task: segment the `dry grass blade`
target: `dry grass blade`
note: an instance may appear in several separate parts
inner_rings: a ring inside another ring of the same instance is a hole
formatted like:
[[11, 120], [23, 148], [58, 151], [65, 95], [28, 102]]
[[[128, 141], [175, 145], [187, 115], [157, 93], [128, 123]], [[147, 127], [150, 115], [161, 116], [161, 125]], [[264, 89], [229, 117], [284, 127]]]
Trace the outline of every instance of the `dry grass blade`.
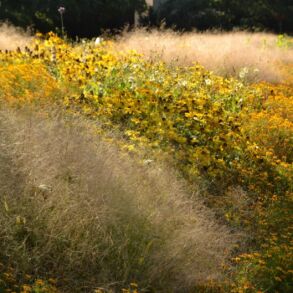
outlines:
[[[65, 118], [50, 111], [47, 118], [32, 112], [22, 113], [10, 111], [1, 111], [0, 116], [1, 133], [0, 192], [1, 202], [5, 201], [9, 207], [9, 213], [1, 205], [0, 222], [0, 256], [15, 262], [20, 270], [32, 271], [42, 275], [52, 275], [59, 277], [64, 290], [71, 292], [79, 292], [95, 286], [106, 286], [113, 283], [122, 285], [136, 279], [141, 286], [154, 286], [157, 290], [183, 292], [208, 279], [222, 279], [221, 265], [226, 262], [236, 239], [227, 228], [218, 224], [211, 212], [204, 208], [200, 201], [191, 201], [185, 191], [184, 186], [171, 171], [163, 167], [159, 168], [154, 165], [140, 166], [128, 159], [122, 158], [117, 150], [92, 134], [93, 126], [80, 118]], [[10, 178], [11, 184], [5, 179]]]
[[194, 32], [181, 34], [170, 30], [163, 31], [139, 29], [134, 31], [124, 33], [114, 45], [117, 50], [135, 50], [143, 54], [149, 59], [158, 58], [168, 63], [189, 66], [197, 62], [215, 73], [226, 76], [234, 76], [239, 77], [243, 73], [243, 69], [248, 70], [247, 76], [248, 80], [253, 82], [261, 80], [272, 82], [281, 82], [284, 77], [280, 65], [284, 64], [288, 65], [293, 63], [293, 52], [292, 48], [281, 48], [277, 46], [278, 38], [275, 34], [263, 33], [233, 32], [228, 33], [220, 32], [208, 32], [200, 33]]
[[6, 23], [0, 23], [0, 50], [14, 50], [18, 48], [22, 48], [26, 46], [30, 43], [32, 38], [29, 33], [24, 31], [23, 29], [17, 28], [13, 26]]

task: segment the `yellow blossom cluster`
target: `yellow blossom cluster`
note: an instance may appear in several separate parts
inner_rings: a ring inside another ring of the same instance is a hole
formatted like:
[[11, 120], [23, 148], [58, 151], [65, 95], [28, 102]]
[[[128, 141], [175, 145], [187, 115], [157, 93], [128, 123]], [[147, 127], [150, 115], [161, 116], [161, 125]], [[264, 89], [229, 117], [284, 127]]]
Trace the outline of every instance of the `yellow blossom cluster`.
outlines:
[[7, 266], [0, 262], [0, 292], [15, 293], [58, 293], [56, 286], [56, 280], [50, 278], [47, 282], [42, 279], [36, 279], [32, 276], [28, 274], [21, 275], [16, 273], [18, 272], [10, 266]]

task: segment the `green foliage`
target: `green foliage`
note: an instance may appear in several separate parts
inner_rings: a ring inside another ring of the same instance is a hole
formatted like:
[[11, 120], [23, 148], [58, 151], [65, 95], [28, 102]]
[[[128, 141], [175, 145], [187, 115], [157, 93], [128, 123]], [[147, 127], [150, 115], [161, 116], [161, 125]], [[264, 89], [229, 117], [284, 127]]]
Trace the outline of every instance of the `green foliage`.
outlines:
[[[134, 22], [134, 11], [136, 10], [141, 12], [146, 10], [146, 5], [145, 0], [86, 0], [82, 1], [72, 0], [54, 0], [50, 1], [34, 0], [2, 0], [0, 3], [0, 20], [8, 20], [16, 25], [24, 27], [30, 26], [42, 32], [47, 32], [61, 27], [60, 16], [57, 10], [59, 6], [63, 5], [66, 9], [64, 16], [65, 27], [67, 32], [70, 36], [94, 37], [104, 29], [109, 29], [113, 30]], [[293, 7], [290, 0], [273, 1], [271, 0], [261, 0], [257, 1], [249, 0], [245, 1], [245, 5], [239, 0], [170, 0], [162, 2], [150, 17], [152, 23], [160, 24], [163, 20], [169, 26], [174, 26], [180, 29], [189, 30], [195, 28], [201, 30], [214, 28], [227, 29], [239, 28], [252, 29], [268, 29], [277, 32], [283, 32], [292, 33], [293, 21], [291, 16], [293, 13]], [[145, 24], [149, 21], [144, 20]]]
[[181, 29], [189, 29], [196, 28], [200, 30], [214, 28], [231, 29], [235, 27], [241, 28], [260, 29], [269, 29], [278, 32], [292, 32], [293, 24], [292, 18], [293, 8], [291, 1], [287, 0], [278, 1], [262, 0], [257, 1], [247, 0], [244, 6], [242, 1], [236, 0], [208, 0], [204, 1], [182, 0], [168, 0], [160, 8], [157, 16], [159, 21], [165, 18], [167, 25], [175, 26]]
[[82, 1], [72, 0], [65, 0], [61, 1], [57, 0], [48, 1], [38, 0], [22, 0], [18, 1], [14, 0], [4, 0], [0, 2], [0, 19], [4, 20], [7, 19], [16, 25], [24, 27], [31, 26], [43, 32], [47, 32], [61, 27], [60, 16], [57, 10], [59, 6], [64, 6], [66, 9], [64, 16], [65, 27], [68, 34], [74, 36], [76, 35], [89, 37], [96, 36], [103, 28], [112, 29], [121, 27], [126, 24], [133, 23], [134, 10], [142, 11], [146, 8], [144, 0], [115, 0], [110, 1], [96, 0], [86, 0]]

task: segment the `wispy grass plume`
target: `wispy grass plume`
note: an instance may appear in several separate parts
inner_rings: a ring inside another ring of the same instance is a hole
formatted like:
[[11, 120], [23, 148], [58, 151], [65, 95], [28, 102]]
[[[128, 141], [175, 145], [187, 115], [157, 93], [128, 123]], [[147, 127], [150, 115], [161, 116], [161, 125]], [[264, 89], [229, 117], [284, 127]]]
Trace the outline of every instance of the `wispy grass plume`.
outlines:
[[0, 23], [0, 50], [14, 50], [18, 48], [22, 48], [29, 44], [32, 39], [32, 38], [29, 33], [24, 31], [23, 29], [19, 28], [16, 27], [6, 23]]
[[19, 272], [28, 272], [39, 276], [56, 277], [62, 289], [69, 292], [90, 292], [94, 287], [120, 288], [132, 281], [138, 282], [142, 288], [152, 287], [161, 292], [185, 292], [208, 279], [217, 280], [223, 278], [222, 265], [226, 263], [235, 239], [226, 227], [217, 223], [213, 214], [203, 206], [199, 200], [191, 200], [186, 191], [184, 185], [169, 168], [154, 165], [140, 166], [128, 157], [122, 157], [116, 149], [95, 135], [93, 126], [80, 118], [64, 117], [54, 110], [45, 114], [36, 114], [30, 110], [26, 111], [0, 111], [0, 257], [17, 268]]
[[279, 36], [267, 33], [231, 32], [227, 33], [223, 32], [207, 32], [199, 33], [195, 32], [187, 33], [180, 33], [169, 30], [154, 30], [138, 29], [131, 32], [127, 32], [123, 33], [115, 44], [115, 48], [119, 50], [126, 50], [133, 49], [143, 54], [150, 59], [161, 59], [168, 63], [187, 66], [191, 66], [196, 62], [213, 71], [218, 74], [226, 76], [236, 76], [238, 79], [244, 71], [247, 76], [247, 80], [254, 82], [262, 80], [272, 82], [280, 82], [285, 78], [282, 66], [293, 65], [293, 52], [292, 39], [285, 36]]

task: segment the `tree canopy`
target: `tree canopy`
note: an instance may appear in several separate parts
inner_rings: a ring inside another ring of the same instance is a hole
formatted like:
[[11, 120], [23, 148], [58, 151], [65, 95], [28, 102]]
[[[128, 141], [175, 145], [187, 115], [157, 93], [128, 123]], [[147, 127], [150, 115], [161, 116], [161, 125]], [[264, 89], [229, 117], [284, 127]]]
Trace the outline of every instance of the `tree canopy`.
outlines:
[[[150, 16], [147, 22], [156, 25], [165, 22], [167, 26], [185, 30], [195, 29], [200, 30], [217, 28], [218, 29], [229, 30], [236, 28], [255, 30], [268, 30], [268, 31], [293, 33], [293, 2], [290, 0], [246, 0], [244, 4], [242, 0], [165, 0]], [[147, 7], [144, 0], [24, 0], [0, 0], [0, 20], [7, 20], [18, 26], [26, 27], [30, 26], [42, 32], [53, 30], [61, 27], [60, 16], [58, 12], [58, 7], [63, 6], [67, 9], [63, 16], [66, 32], [71, 36], [91, 37], [100, 33], [102, 29], [108, 29], [113, 30], [134, 22], [134, 11], [145, 11]]]
[[180, 29], [191, 29], [196, 28], [200, 30], [216, 28], [225, 29], [239, 28], [259, 30], [268, 30], [278, 32], [285, 32], [292, 33], [293, 29], [293, 2], [290, 0], [246, 0], [245, 2], [238, 0], [166, 0], [157, 13], [157, 21], [165, 21], [168, 26], [174, 26]]
[[72, 36], [75, 35], [89, 37], [97, 35], [103, 29], [113, 29], [121, 27], [127, 24], [133, 23], [134, 13], [135, 10], [141, 11], [145, 9], [146, 5], [144, 0], [61, 0], [0, 0], [0, 20], [8, 20], [14, 24], [19, 26], [26, 27], [30, 26], [41, 31], [47, 31], [54, 30], [61, 27], [60, 19], [60, 15], [58, 11], [59, 7], [64, 6], [66, 10], [64, 14], [64, 23], [68, 34]]

